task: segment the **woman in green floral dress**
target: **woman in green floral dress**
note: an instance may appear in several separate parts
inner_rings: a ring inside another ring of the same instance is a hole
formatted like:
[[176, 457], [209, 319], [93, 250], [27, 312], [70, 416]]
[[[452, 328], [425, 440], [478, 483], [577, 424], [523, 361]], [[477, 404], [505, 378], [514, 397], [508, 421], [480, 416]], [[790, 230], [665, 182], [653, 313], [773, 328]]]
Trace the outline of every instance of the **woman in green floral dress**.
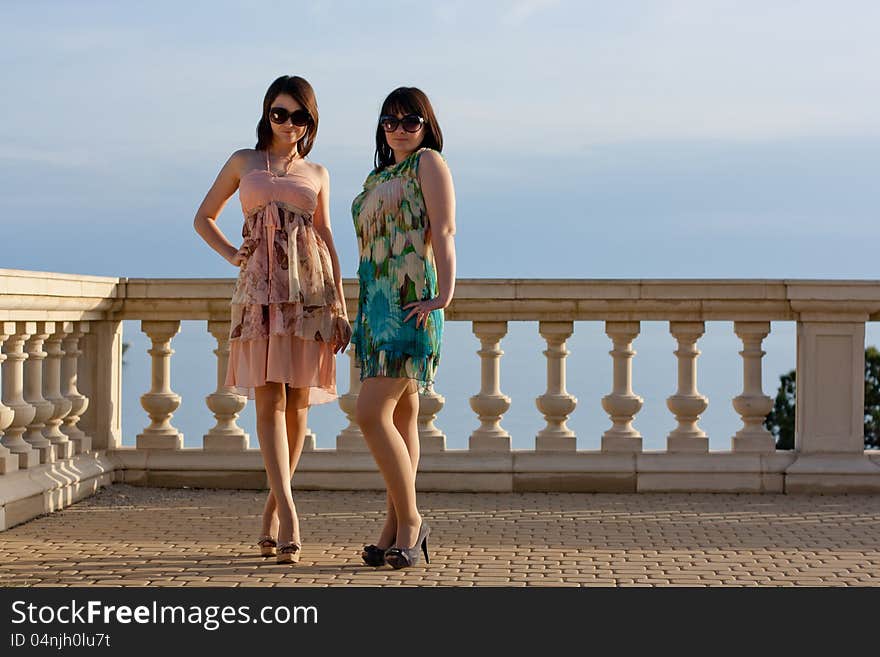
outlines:
[[418, 416], [418, 393], [432, 384], [439, 361], [444, 309], [452, 301], [455, 277], [455, 204], [452, 177], [441, 154], [442, 134], [428, 97], [417, 88], [403, 87], [394, 90], [383, 103], [376, 133], [375, 168], [367, 178], [352, 208], [360, 255], [358, 274], [360, 286], [358, 309], [352, 340], [363, 383], [358, 397], [357, 420], [386, 483], [388, 516], [377, 543], [365, 546], [362, 557], [369, 566], [388, 564], [397, 568], [418, 564], [420, 548], [427, 558], [428, 524], [422, 519], [416, 504], [415, 480], [419, 457]]

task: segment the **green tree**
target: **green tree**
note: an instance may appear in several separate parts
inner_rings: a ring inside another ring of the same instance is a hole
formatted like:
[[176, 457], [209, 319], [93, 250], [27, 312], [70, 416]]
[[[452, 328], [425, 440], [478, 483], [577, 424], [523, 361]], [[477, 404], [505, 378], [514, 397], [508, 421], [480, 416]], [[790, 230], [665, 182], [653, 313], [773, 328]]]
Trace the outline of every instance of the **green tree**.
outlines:
[[[794, 436], [796, 397], [796, 372], [793, 370], [780, 376], [780, 385], [775, 399], [773, 408], [765, 420], [764, 425], [772, 434], [776, 440], [776, 448], [784, 450], [794, 448]], [[880, 448], [880, 350], [872, 346], [865, 350], [865, 370], [864, 443], [866, 448]]]
[[880, 350], [873, 346], [866, 349], [865, 358], [865, 446], [869, 448], [880, 448]]
[[769, 430], [776, 440], [776, 448], [782, 450], [794, 449], [795, 413], [796, 371], [792, 370], [786, 374], [780, 375], [780, 385], [775, 399], [773, 408], [765, 419], [764, 426]]

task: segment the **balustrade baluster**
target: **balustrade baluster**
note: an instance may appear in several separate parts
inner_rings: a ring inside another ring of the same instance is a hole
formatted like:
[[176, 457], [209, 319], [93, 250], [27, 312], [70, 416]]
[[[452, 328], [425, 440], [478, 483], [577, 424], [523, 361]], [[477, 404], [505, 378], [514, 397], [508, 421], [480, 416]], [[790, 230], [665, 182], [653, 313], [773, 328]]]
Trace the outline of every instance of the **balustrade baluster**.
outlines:
[[37, 331], [36, 322], [15, 322], [13, 331], [4, 342], [3, 349], [6, 359], [3, 363], [2, 402], [13, 411], [13, 419], [4, 432], [1, 444], [18, 457], [18, 468], [23, 470], [40, 464], [40, 453], [24, 440], [22, 436], [36, 415], [36, 408], [24, 400], [24, 361], [29, 357], [23, 348], [28, 337]]
[[763, 425], [764, 420], [773, 407], [773, 400], [762, 392], [762, 366], [761, 361], [766, 352], [762, 350], [762, 342], [770, 332], [770, 322], [734, 322], [734, 332], [743, 341], [744, 349], [740, 353], [743, 359], [743, 393], [733, 399], [734, 410], [742, 417], [743, 426], [732, 439], [732, 450], [736, 452], [748, 452], [771, 453], [775, 451], [775, 444], [773, 436]]
[[241, 427], [237, 425], [236, 420], [246, 404], [248, 398], [238, 394], [231, 388], [225, 386], [226, 376], [230, 349], [229, 344], [230, 321], [212, 321], [208, 322], [208, 330], [216, 341], [217, 347], [214, 351], [216, 358], [217, 387], [215, 391], [206, 397], [206, 404], [216, 418], [216, 424], [203, 437], [204, 450], [243, 451], [248, 448], [249, 437]]
[[474, 321], [472, 330], [481, 343], [481, 348], [477, 353], [481, 358], [481, 391], [470, 399], [470, 405], [481, 421], [481, 426], [472, 433], [469, 439], [470, 450], [481, 451], [509, 451], [511, 447], [511, 437], [500, 423], [502, 416], [510, 408], [510, 398], [500, 391], [500, 358], [504, 353], [500, 348], [500, 341], [507, 332], [507, 322], [490, 322]]
[[701, 352], [696, 346], [696, 342], [705, 332], [704, 322], [678, 322], [672, 321], [669, 330], [678, 343], [678, 349], [674, 352], [678, 360], [678, 391], [667, 399], [667, 406], [678, 422], [678, 426], [667, 437], [667, 450], [671, 452], [708, 452], [708, 437], [697, 424], [700, 416], [708, 406], [708, 399], [697, 391], [697, 358]]
[[642, 448], [642, 436], [633, 426], [634, 417], [642, 407], [643, 399], [632, 391], [632, 360], [636, 352], [632, 348], [632, 343], [640, 333], [640, 322], [607, 321], [605, 331], [613, 343], [613, 349], [609, 352], [613, 360], [613, 391], [602, 399], [602, 407], [608, 413], [613, 424], [602, 436], [601, 447], [603, 451], [624, 452], [640, 452]]
[[565, 359], [569, 353], [564, 345], [573, 332], [573, 322], [561, 322], [539, 321], [539, 333], [547, 341], [547, 349], [543, 352], [547, 360], [547, 391], [535, 400], [538, 410], [543, 414], [547, 424], [536, 436], [536, 450], [576, 450], [576, 435], [565, 423], [577, 404], [577, 399], [566, 391], [566, 378]]
[[89, 322], [75, 322], [71, 332], [64, 337], [62, 344], [64, 354], [61, 365], [62, 393], [65, 398], [71, 402], [71, 409], [63, 418], [61, 430], [73, 444], [76, 453], [87, 453], [91, 451], [92, 445], [91, 437], [78, 426], [78, 422], [89, 406], [89, 399], [78, 391], [79, 358], [83, 353], [80, 349], [80, 341], [89, 331]]
[[147, 352], [152, 356], [152, 389], [141, 397], [141, 402], [152, 422], [137, 438], [137, 448], [170, 449], [181, 449], [183, 445], [183, 435], [170, 422], [173, 412], [180, 406], [181, 398], [171, 390], [171, 357], [175, 351], [170, 347], [171, 339], [180, 331], [180, 321], [149, 321], [143, 320], [140, 328], [151, 339], [153, 347]]
[[56, 459], [67, 459], [72, 457], [75, 451], [75, 446], [60, 429], [63, 419], [70, 411], [72, 407], [72, 402], [61, 394], [61, 365], [64, 354], [62, 347], [63, 338], [72, 331], [73, 326], [72, 322], [55, 322], [55, 331], [45, 340], [45, 348], [47, 355], [44, 365], [42, 391], [44, 399], [53, 404], [53, 414], [46, 420], [42, 435], [55, 446]]

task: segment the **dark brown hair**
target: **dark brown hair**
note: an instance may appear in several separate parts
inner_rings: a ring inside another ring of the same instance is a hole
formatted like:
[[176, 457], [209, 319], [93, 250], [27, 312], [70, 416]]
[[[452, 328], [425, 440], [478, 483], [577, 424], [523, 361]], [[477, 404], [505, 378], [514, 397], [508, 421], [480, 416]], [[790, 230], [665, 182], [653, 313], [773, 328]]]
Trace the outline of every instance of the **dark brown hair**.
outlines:
[[[443, 140], [441, 131], [431, 104], [426, 94], [416, 87], [399, 87], [390, 93], [383, 103], [380, 112], [380, 116], [398, 114], [417, 114], [425, 120], [422, 129], [423, 137], [419, 147], [429, 147], [441, 153]], [[394, 154], [386, 139], [384, 131], [381, 125], [377, 123], [376, 134], [376, 149], [374, 159], [374, 166], [376, 170], [381, 170], [394, 163]]]
[[286, 94], [295, 99], [311, 116], [311, 122], [307, 127], [304, 135], [297, 143], [297, 149], [300, 156], [305, 157], [313, 147], [318, 127], [319, 115], [314, 90], [310, 84], [302, 77], [284, 75], [272, 82], [264, 96], [262, 115], [257, 126], [257, 139], [256, 150], [267, 150], [272, 142], [273, 134], [268, 115], [272, 104], [279, 95]]

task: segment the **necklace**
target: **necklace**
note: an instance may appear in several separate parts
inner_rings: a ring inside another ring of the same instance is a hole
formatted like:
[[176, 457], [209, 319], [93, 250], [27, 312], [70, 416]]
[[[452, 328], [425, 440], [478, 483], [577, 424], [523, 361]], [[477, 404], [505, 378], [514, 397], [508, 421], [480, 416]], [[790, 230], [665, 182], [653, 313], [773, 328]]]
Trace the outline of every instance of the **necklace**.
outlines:
[[267, 168], [272, 176], [283, 177], [289, 174], [291, 166], [297, 158], [297, 152], [295, 151], [291, 154], [289, 158], [285, 158], [287, 161], [282, 174], [277, 174], [272, 171], [271, 167], [270, 158], [268, 149], [266, 153], [267, 161]]

